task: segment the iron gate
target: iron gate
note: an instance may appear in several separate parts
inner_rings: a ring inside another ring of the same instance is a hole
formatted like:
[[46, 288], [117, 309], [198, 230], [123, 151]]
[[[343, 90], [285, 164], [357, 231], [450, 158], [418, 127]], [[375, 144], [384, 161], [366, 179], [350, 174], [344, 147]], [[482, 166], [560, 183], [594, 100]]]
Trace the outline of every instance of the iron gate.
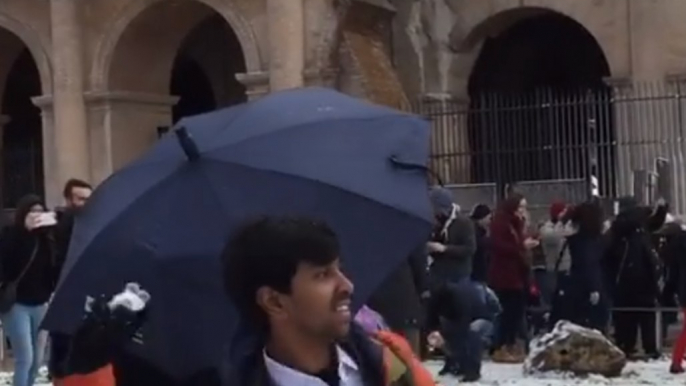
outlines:
[[[471, 97], [469, 104], [443, 98], [423, 99], [414, 105], [415, 112], [428, 118], [432, 123], [432, 170], [456, 190], [471, 191], [460, 195], [472, 197], [476, 186], [492, 185], [498, 197], [502, 196], [506, 184], [515, 183], [525, 186], [534, 205], [546, 206], [553, 200], [581, 201], [593, 193], [609, 199], [627, 195], [637, 195], [646, 202], [660, 195], [669, 199], [678, 213], [686, 213], [686, 198], [678, 193], [686, 189], [686, 172], [684, 162], [685, 145], [683, 140], [686, 112], [686, 89], [681, 82], [664, 82], [573, 92], [541, 90], [525, 94], [487, 93]], [[482, 199], [486, 204], [493, 200], [489, 192]]]

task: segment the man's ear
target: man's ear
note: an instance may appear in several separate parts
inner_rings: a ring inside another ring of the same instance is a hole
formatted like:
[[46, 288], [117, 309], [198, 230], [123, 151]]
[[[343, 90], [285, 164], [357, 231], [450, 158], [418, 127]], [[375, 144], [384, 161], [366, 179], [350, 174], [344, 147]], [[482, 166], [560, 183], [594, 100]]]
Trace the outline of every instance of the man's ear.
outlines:
[[264, 286], [259, 288], [256, 294], [256, 299], [257, 303], [264, 311], [268, 315], [275, 318], [282, 318], [286, 316], [286, 311], [283, 300], [283, 295], [269, 287]]

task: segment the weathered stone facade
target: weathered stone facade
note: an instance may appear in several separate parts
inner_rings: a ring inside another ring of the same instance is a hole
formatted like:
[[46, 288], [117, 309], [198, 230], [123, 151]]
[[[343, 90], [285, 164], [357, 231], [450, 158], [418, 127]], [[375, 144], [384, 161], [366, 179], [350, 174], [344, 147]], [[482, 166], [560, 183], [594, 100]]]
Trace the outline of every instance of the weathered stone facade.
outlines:
[[[236, 102], [243, 91], [249, 99], [277, 89], [310, 85], [332, 86], [397, 108], [407, 108], [409, 101], [421, 96], [444, 100], [468, 101], [467, 84], [485, 37], [496, 35], [512, 24], [544, 12], [556, 12], [577, 21], [596, 39], [608, 62], [612, 79], [659, 79], [686, 71], [686, 26], [680, 18], [686, 13], [686, 1], [676, 0], [296, 0], [3, 0], [0, 4], [0, 89], [4, 90], [9, 72], [23, 48], [27, 48], [37, 67], [41, 90], [32, 100], [42, 113], [43, 157], [46, 195], [51, 205], [58, 201], [60, 187], [68, 177], [76, 176], [98, 182], [146, 150], [157, 139], [157, 127], [172, 125], [174, 107], [179, 98], [171, 93], [170, 83], [180, 49], [193, 59], [208, 79], [217, 107]], [[220, 18], [227, 27], [198, 32], [210, 17]], [[222, 45], [225, 41], [237, 41], [236, 46]], [[3, 92], [0, 99], [13, 97]]]

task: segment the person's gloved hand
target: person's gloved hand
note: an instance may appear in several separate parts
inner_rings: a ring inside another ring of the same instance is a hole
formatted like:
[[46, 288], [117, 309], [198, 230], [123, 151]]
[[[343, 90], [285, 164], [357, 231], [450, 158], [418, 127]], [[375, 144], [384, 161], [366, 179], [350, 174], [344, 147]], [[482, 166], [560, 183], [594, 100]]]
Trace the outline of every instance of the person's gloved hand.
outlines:
[[591, 304], [595, 306], [596, 305], [598, 304], [600, 300], [600, 296], [599, 292], [591, 292], [589, 300]]
[[[87, 299], [84, 320], [72, 337], [71, 342], [71, 348], [67, 367], [71, 373], [87, 373], [95, 370], [111, 362], [116, 352], [125, 344], [131, 341], [146, 320], [147, 306], [137, 311], [132, 310], [127, 302], [119, 303], [112, 301], [120, 294], [113, 297], [108, 297], [104, 295]], [[149, 299], [149, 295], [145, 302]]]

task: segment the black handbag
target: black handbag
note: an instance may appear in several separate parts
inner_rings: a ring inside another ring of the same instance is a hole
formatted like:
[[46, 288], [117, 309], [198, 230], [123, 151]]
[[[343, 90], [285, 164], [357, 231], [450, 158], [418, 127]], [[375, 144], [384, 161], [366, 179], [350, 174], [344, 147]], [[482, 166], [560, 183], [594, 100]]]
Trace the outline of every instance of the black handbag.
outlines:
[[33, 250], [30, 258], [28, 262], [23, 269], [18, 277], [13, 281], [5, 283], [0, 287], [0, 314], [4, 314], [10, 311], [10, 310], [16, 302], [17, 292], [17, 287], [19, 283], [23, 278], [34, 261], [36, 257], [38, 250], [38, 245], [37, 243]]

